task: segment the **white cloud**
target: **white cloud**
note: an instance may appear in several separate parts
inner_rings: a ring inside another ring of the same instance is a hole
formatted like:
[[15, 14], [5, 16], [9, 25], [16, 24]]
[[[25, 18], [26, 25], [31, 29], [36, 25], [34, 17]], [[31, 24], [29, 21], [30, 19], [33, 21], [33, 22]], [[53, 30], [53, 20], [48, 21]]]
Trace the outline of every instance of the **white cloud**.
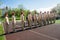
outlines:
[[37, 10], [37, 12], [43, 11], [41, 12], [48, 11], [49, 11], [57, 5], [55, 5], [47, 8], [45, 8], [33, 9], [30, 11]]

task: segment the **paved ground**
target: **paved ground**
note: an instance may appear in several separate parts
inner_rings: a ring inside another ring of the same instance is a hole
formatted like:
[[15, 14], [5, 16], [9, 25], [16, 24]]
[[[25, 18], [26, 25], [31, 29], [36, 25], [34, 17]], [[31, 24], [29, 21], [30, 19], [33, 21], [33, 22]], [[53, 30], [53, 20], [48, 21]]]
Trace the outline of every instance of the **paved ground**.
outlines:
[[[31, 29], [29, 30], [22, 31], [18, 31], [15, 33], [11, 33], [6, 35], [6, 40], [60, 40], [60, 24], [51, 24], [49, 25], [40, 27]], [[17, 24], [16, 30], [20, 30], [21, 29], [19, 25], [20, 25], [18, 21]], [[12, 31], [12, 27], [10, 23], [10, 27], [9, 31], [11, 32]], [[4, 24], [4, 26], [5, 26], [5, 25]], [[18, 27], [18, 28], [17, 29], [17, 27]]]

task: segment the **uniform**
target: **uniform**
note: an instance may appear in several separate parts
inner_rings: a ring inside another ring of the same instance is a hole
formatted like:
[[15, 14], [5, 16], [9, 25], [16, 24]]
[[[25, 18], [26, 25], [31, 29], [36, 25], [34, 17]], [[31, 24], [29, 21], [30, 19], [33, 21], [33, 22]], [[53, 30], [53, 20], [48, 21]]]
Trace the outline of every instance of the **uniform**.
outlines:
[[52, 13], [51, 11], [49, 15], [50, 19], [50, 24], [52, 24], [52, 16], [53, 18]]
[[42, 16], [41, 11], [38, 16], [38, 22], [39, 26], [42, 26]]
[[55, 23], [56, 17], [54, 12], [53, 15], [53, 23]]
[[31, 13], [29, 14], [28, 15], [28, 25], [31, 29], [32, 27], [32, 17]]
[[52, 17], [52, 23], [55, 23], [55, 15], [52, 11], [52, 15], [51, 13]]
[[15, 32], [16, 23], [16, 19], [14, 15], [12, 16], [12, 20], [13, 32]]
[[22, 30], [26, 30], [24, 28], [25, 23], [24, 20], [24, 15], [22, 13], [20, 18], [21, 20], [21, 21]]
[[37, 28], [37, 14], [34, 14], [33, 19], [34, 17], [34, 24]]
[[5, 19], [6, 31], [6, 33], [9, 33], [9, 30], [8, 32], [9, 28], [9, 20], [7, 16], [6, 15]]
[[45, 11], [44, 14], [45, 26], [47, 23], [47, 13]]
[[49, 23], [49, 11], [47, 11], [46, 16], [47, 16], [46, 19], [48, 25]]
[[45, 25], [46, 25], [46, 20], [45, 15], [46, 14], [42, 13], [42, 24]]

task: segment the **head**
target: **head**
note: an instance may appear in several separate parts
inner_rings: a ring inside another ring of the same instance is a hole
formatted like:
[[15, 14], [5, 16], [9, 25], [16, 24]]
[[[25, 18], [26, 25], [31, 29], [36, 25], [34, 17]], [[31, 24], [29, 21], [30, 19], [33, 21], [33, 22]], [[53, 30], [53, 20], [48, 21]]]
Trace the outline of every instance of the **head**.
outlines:
[[4, 14], [5, 17], [8, 16], [8, 12], [5, 12], [5, 16]]
[[40, 11], [40, 14], [42, 14], [42, 11]]
[[15, 12], [13, 10], [12, 15], [15, 15]]
[[24, 12], [22, 11], [21, 11], [21, 16], [23, 14], [24, 16]]
[[43, 12], [46, 13], [46, 12], [47, 11]]
[[50, 11], [50, 14], [52, 14], [52, 11]]
[[31, 14], [30, 10], [28, 13], [29, 14]]
[[35, 15], [37, 13], [35, 9], [34, 12]]

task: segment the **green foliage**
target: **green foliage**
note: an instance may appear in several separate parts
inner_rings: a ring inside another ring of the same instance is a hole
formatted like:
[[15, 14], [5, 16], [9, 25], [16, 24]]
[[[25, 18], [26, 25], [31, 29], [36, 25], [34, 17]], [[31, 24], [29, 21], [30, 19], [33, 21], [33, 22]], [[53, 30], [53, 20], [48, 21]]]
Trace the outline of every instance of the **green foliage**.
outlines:
[[[3, 27], [0, 23], [0, 35], [4, 33]], [[4, 37], [6, 36], [2, 35], [4, 36], [0, 36], [0, 40], [5, 40]]]
[[50, 10], [54, 12], [58, 15], [60, 15], [60, 4], [57, 4], [57, 6], [51, 9], [53, 10]]
[[2, 15], [2, 10], [0, 8], [0, 17], [2, 16], [1, 13]]

